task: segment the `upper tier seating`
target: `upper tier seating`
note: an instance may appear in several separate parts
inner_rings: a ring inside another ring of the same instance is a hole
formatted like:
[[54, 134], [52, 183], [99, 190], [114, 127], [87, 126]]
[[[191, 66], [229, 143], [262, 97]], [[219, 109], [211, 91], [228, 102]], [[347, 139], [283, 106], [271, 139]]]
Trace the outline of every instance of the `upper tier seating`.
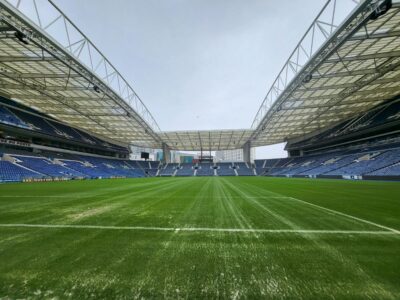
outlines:
[[55, 128], [50, 125], [45, 119], [35, 115], [18, 110], [12, 109], [10, 109], [16, 116], [22, 120], [28, 125], [31, 130], [55, 136], [59, 136], [59, 135], [55, 130]]
[[347, 120], [327, 130], [312, 137], [296, 143], [294, 145], [298, 146], [311, 145], [323, 141], [345, 136], [350, 134], [354, 134], [368, 129], [377, 128], [383, 125], [392, 126], [396, 122], [400, 122], [400, 99], [396, 99], [391, 101], [383, 103], [349, 120]]
[[10, 125], [17, 126], [23, 128], [29, 129], [30, 127], [9, 110], [5, 107], [0, 106], [0, 122], [3, 123]]
[[100, 146], [109, 150], [115, 150], [127, 152], [127, 148], [122, 146], [114, 145], [96, 138], [81, 130], [77, 129], [56, 121], [49, 117], [45, 117], [41, 114], [32, 110], [27, 107], [23, 110], [21, 110], [22, 106], [17, 104], [7, 106], [2, 103], [4, 99], [0, 96], [0, 123], [18, 127], [39, 133], [45, 134], [65, 140], [83, 143], [93, 147], [95, 145]]

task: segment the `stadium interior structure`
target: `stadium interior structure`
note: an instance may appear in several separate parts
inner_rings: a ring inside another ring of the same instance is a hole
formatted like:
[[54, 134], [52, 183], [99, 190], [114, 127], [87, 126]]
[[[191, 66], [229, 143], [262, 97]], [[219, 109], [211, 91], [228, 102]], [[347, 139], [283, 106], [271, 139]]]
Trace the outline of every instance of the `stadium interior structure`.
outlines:
[[[327, 2], [289, 58], [264, 100], [251, 127], [247, 129], [196, 131], [161, 131], [156, 121], [138, 96], [124, 78], [79, 29], [50, 1], [45, 3], [50, 7], [37, 7], [33, 10], [17, 1], [0, 0], [0, 154], [0, 181], [22, 181], [165, 176], [271, 176], [399, 180], [400, 173], [400, 1], [370, 0], [355, 2], [353, 10], [341, 21], [335, 19], [336, 1]], [[243, 148], [244, 162], [216, 163], [209, 162], [175, 164], [170, 162], [170, 150], [203, 151], [231, 150]], [[251, 148], [274, 144], [287, 141], [288, 158], [250, 161]], [[163, 161], [129, 161], [129, 145], [163, 150]], [[59, 30], [52, 31], [59, 23], [66, 34], [62, 36]]]

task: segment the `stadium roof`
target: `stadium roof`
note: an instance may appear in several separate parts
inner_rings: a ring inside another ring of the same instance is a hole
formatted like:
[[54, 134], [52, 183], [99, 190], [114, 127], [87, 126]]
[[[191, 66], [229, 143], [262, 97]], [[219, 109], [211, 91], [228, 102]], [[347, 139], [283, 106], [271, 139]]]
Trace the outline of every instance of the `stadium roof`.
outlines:
[[131, 87], [113, 66], [79, 29], [50, 1], [1, 1], [0, 36], [0, 92], [4, 95], [52, 116], [70, 125], [75, 126], [111, 139], [126, 143], [131, 142], [139, 146], [160, 147], [161, 141], [155, 132], [160, 130], [152, 115]]
[[[329, 126], [348, 118], [353, 115], [365, 111], [382, 102], [400, 94], [400, 6], [398, 1], [394, 1], [391, 9], [381, 16], [375, 15], [385, 11], [385, 5], [391, 1], [364, 1], [357, 5], [350, 15], [339, 25], [322, 21], [320, 14], [316, 19], [304, 37], [290, 57], [268, 93], [253, 123], [252, 127], [255, 131], [252, 137], [252, 146], [258, 146], [282, 142], [291, 138], [298, 137]], [[326, 38], [319, 48], [315, 50], [315, 39], [307, 39], [309, 35], [315, 36], [318, 31], [323, 33]], [[334, 19], [336, 1], [327, 2], [326, 10], [332, 9]], [[302, 55], [305, 59], [303, 63], [299, 62]], [[288, 72], [291, 77], [288, 81]]]
[[253, 132], [252, 130], [245, 129], [241, 130], [233, 130], [189, 131], [177, 131], [163, 132], [159, 133], [160, 137], [168, 144], [170, 148], [176, 150], [183, 149], [189, 151], [195, 151], [200, 149], [207, 150], [231, 150], [241, 148], [250, 138]]
[[184, 150], [212, 150], [241, 148], [248, 141], [253, 146], [261, 146], [285, 141], [327, 127], [399, 94], [400, 58], [400, 10], [399, 1], [393, 1], [393, 7], [384, 14], [388, 0], [369, 0], [358, 2], [351, 0], [343, 0], [354, 4], [354, 9], [344, 21], [336, 19], [337, 0], [329, 0], [314, 21], [283, 67], [261, 106], [250, 129], [243, 130], [189, 131], [162, 132], [144, 104], [125, 79], [89, 40], [51, 1], [34, 1], [0, 0], [0, 93], [69, 124], [117, 141], [160, 149], [165, 142], [171, 149]]

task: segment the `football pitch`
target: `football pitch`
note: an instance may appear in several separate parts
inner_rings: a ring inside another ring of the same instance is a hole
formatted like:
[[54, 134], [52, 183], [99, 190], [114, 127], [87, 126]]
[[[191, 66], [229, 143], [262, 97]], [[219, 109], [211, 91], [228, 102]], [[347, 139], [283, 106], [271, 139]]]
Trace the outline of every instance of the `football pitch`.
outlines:
[[150, 178], [15, 184], [0, 185], [0, 299], [150, 299], [159, 298], [180, 299], [209, 298], [230, 299], [257, 298], [280, 299], [400, 299], [400, 184], [389, 182], [322, 180], [252, 177], [189, 177], [185, 178]]

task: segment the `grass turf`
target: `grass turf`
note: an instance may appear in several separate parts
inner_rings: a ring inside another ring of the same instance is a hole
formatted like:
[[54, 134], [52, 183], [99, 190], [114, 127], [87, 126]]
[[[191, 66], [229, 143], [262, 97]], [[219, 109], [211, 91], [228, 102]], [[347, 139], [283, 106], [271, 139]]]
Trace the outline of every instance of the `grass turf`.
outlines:
[[[0, 185], [0, 298], [118, 299], [147, 298], [273, 298], [400, 299], [400, 198], [400, 184], [387, 182], [366, 182], [251, 177], [206, 177], [202, 178], [161, 178], [84, 181]], [[10, 224], [25, 224], [43, 226], [39, 227], [10, 226]], [[59, 228], [51, 225], [72, 225], [77, 227]]]

